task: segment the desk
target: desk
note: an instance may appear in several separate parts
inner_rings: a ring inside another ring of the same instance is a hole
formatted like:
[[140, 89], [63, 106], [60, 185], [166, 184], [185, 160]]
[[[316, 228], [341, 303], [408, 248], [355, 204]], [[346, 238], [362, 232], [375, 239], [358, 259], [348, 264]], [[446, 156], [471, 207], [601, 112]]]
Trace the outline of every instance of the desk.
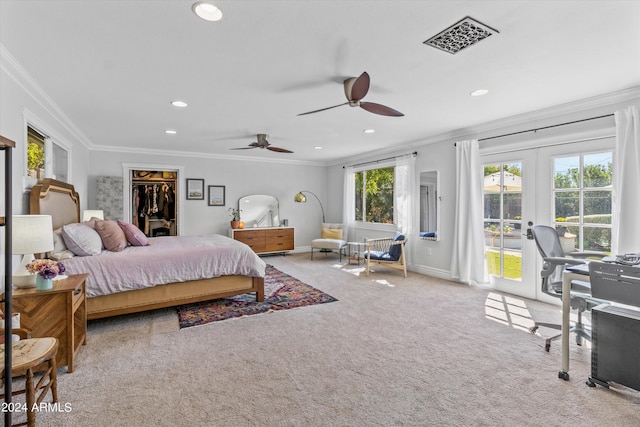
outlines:
[[584, 264], [585, 268], [576, 268], [584, 265], [575, 266], [570, 269], [565, 269], [563, 273], [562, 296], [562, 306], [561, 353], [561, 369], [558, 375], [560, 379], [569, 380], [569, 346], [571, 299], [571, 282], [574, 280], [590, 281], [589, 274], [588, 265]]

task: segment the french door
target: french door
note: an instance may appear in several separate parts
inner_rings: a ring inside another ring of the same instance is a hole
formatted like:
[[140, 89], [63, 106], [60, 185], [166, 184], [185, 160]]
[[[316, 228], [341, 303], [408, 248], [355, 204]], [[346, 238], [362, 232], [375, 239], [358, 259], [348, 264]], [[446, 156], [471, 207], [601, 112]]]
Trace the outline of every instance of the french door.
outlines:
[[611, 176], [614, 139], [610, 137], [585, 141], [575, 142], [495, 154], [482, 154], [481, 159], [484, 169], [484, 224], [486, 257], [492, 288], [524, 297], [549, 302], [558, 302], [540, 291], [540, 272], [542, 264], [535, 242], [528, 232], [532, 225], [541, 224], [553, 226], [563, 234], [561, 241], [566, 250], [607, 250], [611, 234]]
[[[486, 256], [491, 288], [529, 298], [535, 298], [535, 254], [536, 248], [526, 236], [529, 223], [534, 223], [536, 219], [534, 196], [536, 192], [537, 158], [535, 149], [515, 152], [482, 156], [481, 160], [484, 168], [484, 228]], [[533, 260], [532, 264], [526, 260]]]

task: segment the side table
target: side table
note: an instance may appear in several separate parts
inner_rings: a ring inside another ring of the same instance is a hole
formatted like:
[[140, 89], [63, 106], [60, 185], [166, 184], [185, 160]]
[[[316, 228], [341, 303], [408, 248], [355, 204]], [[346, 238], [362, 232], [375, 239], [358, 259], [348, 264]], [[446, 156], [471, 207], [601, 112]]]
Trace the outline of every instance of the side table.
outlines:
[[360, 265], [360, 260], [364, 260], [364, 254], [366, 247], [366, 243], [362, 242], [347, 242], [347, 260], [348, 264], [351, 264], [351, 261], [357, 261], [357, 265]]
[[86, 305], [86, 280], [89, 274], [76, 274], [60, 280], [53, 280], [53, 289], [40, 291], [33, 288], [18, 288], [13, 290], [13, 311], [21, 314], [21, 326], [31, 331], [31, 338], [53, 337], [58, 339], [59, 345], [56, 361], [58, 367], [67, 366], [69, 373], [73, 372], [75, 357], [81, 345], [86, 345], [87, 314]]

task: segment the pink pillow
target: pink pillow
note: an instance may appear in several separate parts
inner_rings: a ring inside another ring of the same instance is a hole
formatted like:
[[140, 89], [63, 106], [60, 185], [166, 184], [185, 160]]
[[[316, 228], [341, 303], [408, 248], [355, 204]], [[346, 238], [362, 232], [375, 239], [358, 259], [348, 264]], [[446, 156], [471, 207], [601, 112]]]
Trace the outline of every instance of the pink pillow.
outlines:
[[148, 246], [148, 241], [147, 236], [137, 227], [132, 224], [127, 223], [123, 221], [118, 220], [117, 223], [121, 228], [125, 235], [128, 242], [133, 246]]
[[95, 222], [95, 229], [101, 237], [104, 246], [108, 251], [117, 252], [123, 250], [127, 245], [127, 240], [123, 231], [114, 220], [99, 220]]

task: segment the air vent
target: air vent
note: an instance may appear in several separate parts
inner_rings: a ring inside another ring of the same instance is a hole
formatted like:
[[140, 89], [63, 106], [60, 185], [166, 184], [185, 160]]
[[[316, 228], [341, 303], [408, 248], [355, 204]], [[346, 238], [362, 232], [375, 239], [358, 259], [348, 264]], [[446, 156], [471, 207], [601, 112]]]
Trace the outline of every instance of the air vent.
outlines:
[[468, 16], [461, 20], [434, 36], [423, 42], [425, 44], [452, 54], [455, 54], [464, 49], [475, 44], [480, 41], [500, 32]]

